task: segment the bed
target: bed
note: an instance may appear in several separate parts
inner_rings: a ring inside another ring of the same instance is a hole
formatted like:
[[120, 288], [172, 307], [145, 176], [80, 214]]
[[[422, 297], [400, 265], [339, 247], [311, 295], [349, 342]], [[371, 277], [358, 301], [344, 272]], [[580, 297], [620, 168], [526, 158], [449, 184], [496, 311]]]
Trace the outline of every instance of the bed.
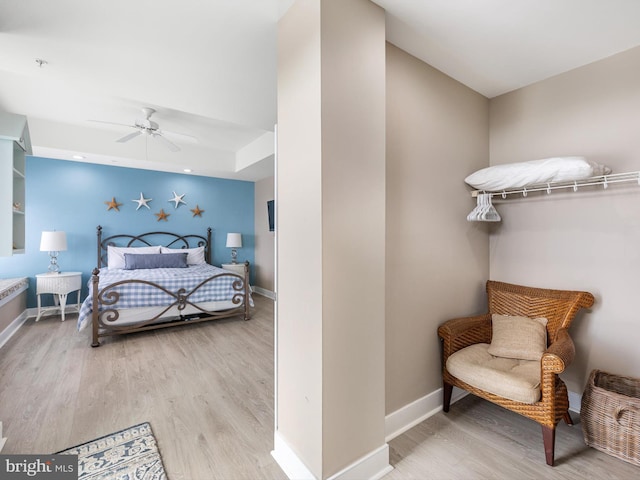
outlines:
[[211, 228], [207, 229], [206, 237], [196, 234], [180, 235], [168, 232], [151, 232], [137, 235], [117, 234], [103, 238], [102, 226], [97, 226], [97, 265], [89, 282], [89, 294], [81, 306], [78, 322], [79, 332], [91, 326], [92, 347], [100, 346], [100, 337], [117, 335], [238, 316], [249, 321], [251, 300], [249, 281], [249, 265], [245, 262], [243, 275], [211, 265]]

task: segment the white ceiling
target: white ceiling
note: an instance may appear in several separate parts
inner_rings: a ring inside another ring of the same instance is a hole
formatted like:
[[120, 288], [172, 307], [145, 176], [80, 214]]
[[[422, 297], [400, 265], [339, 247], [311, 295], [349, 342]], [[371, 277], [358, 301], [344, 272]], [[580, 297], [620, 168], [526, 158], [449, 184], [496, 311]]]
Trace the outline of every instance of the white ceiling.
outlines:
[[[28, 115], [35, 155], [68, 159], [74, 154], [84, 155], [86, 161], [178, 172], [190, 167], [194, 174], [256, 181], [273, 173], [272, 133], [276, 118], [276, 42], [277, 20], [295, 0], [111, 0], [102, 3], [77, 0], [0, 0], [0, 109]], [[373, 0], [387, 10], [388, 40], [489, 98], [640, 45], [640, 0]], [[113, 141], [133, 131], [127, 128], [87, 121], [92, 119], [129, 124], [141, 117], [141, 107], [156, 108], [153, 118], [163, 130], [195, 135], [198, 143], [168, 137], [181, 146], [181, 152], [171, 152], [156, 140], [141, 136], [123, 144]], [[39, 68], [36, 57], [49, 62]]]

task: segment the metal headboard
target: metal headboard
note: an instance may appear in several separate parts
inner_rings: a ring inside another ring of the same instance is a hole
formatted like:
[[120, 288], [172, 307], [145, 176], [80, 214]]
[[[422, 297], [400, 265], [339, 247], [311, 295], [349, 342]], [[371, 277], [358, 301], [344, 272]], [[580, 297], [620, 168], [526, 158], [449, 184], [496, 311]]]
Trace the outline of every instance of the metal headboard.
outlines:
[[207, 233], [206, 237], [194, 234], [185, 235], [181, 235], [169, 232], [149, 232], [136, 235], [124, 234], [113, 235], [103, 239], [102, 236], [102, 227], [99, 225], [96, 230], [97, 236], [97, 269], [107, 264], [107, 256], [108, 246], [133, 247], [154, 246], [159, 245], [171, 248], [194, 248], [204, 246], [205, 256], [205, 261], [211, 265], [211, 237], [212, 231], [211, 227], [207, 228]]

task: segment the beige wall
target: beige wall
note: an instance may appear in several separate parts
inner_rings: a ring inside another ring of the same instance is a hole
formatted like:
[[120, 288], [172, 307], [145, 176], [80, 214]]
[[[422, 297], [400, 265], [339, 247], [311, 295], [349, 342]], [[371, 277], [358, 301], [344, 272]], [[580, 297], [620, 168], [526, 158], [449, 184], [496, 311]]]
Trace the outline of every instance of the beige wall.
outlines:
[[275, 292], [274, 277], [274, 251], [275, 233], [269, 231], [267, 208], [267, 201], [274, 200], [274, 177], [271, 177], [255, 182], [255, 265], [254, 269], [255, 281], [255, 286], [271, 292]]
[[[638, 272], [640, 268], [640, 186], [610, 186], [606, 191], [542, 194], [496, 206], [504, 221], [492, 229], [490, 242], [491, 278], [534, 286], [591, 291], [597, 300], [591, 311], [580, 315], [571, 328], [577, 351], [576, 359], [563, 376], [570, 391], [582, 393], [589, 372], [594, 368], [635, 376], [640, 375], [639, 323], [635, 310], [635, 299], [638, 295]], [[563, 155], [580, 155], [610, 165], [616, 173], [640, 170], [640, 47], [490, 100], [491, 164], [497, 164]]]
[[278, 28], [278, 157], [276, 162], [278, 227], [278, 260], [276, 338], [276, 432], [315, 476], [321, 479], [322, 467], [322, 225], [321, 157], [320, 6], [319, 1], [297, 1], [280, 21]]
[[488, 100], [433, 68], [392, 45], [387, 45], [387, 66], [386, 243], [386, 412], [390, 413], [420, 398], [441, 388], [440, 351], [436, 331], [438, 325], [448, 318], [481, 312], [485, 310], [484, 284], [489, 274], [487, 226], [465, 221], [474, 204], [463, 181], [469, 173], [488, 165]]
[[385, 444], [384, 312], [385, 298], [385, 64], [385, 11], [367, 0], [323, 0], [322, 5], [322, 158], [323, 324], [323, 384], [324, 472], [329, 476]]
[[367, 0], [303, 0], [295, 3], [279, 24], [277, 201], [278, 207], [277, 432], [317, 478], [327, 478], [384, 445], [384, 351], [385, 131], [385, 12]]

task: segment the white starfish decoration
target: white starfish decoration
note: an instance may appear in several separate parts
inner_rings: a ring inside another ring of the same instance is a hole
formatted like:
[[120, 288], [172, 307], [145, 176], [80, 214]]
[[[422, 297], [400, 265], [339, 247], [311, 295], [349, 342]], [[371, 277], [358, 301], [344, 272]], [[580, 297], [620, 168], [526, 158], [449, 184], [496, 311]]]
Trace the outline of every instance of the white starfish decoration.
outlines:
[[144, 198], [142, 191], [140, 194], [140, 198], [138, 199], [134, 199], [131, 201], [139, 203], [136, 209], [136, 211], [143, 206], [147, 208], [147, 209], [151, 209], [147, 203], [153, 199], [149, 198]]
[[173, 192], [172, 192], [174, 196], [173, 198], [168, 200], [170, 202], [175, 202], [175, 208], [178, 208], [179, 204], [182, 203], [186, 204], [186, 203], [182, 198], [187, 194], [177, 195], [175, 191]]

